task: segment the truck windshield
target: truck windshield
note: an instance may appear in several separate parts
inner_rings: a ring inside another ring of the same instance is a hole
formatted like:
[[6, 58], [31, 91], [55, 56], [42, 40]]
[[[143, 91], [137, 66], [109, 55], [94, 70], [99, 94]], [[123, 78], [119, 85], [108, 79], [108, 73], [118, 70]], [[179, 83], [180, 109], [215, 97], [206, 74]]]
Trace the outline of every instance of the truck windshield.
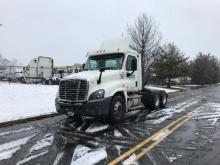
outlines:
[[99, 70], [101, 68], [105, 68], [107, 70], [117, 70], [121, 69], [123, 61], [124, 55], [125, 54], [119, 53], [116, 54], [102, 55], [93, 56], [89, 57], [87, 61], [85, 66], [85, 70]]

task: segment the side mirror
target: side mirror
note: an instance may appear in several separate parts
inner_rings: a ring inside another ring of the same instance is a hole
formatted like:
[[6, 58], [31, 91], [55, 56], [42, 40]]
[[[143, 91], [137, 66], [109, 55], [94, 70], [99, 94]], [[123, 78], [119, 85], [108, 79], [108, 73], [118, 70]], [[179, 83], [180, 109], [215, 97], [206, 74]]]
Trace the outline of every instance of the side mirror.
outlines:
[[131, 66], [132, 71], [136, 71], [137, 69], [137, 59], [135, 58], [136, 59], [132, 59]]

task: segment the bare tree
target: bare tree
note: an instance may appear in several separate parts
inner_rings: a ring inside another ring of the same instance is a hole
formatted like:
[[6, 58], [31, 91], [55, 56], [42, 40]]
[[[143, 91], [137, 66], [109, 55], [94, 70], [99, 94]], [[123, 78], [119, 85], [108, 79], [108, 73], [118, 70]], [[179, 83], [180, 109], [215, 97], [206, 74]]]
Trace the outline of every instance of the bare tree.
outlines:
[[146, 83], [147, 78], [149, 78], [150, 69], [154, 60], [154, 58], [157, 54], [158, 48], [161, 40], [161, 36], [155, 23], [152, 18], [143, 13], [135, 20], [134, 25], [128, 26], [128, 30], [127, 28], [128, 33], [131, 38], [132, 42], [130, 46], [130, 47], [141, 55], [143, 68], [142, 69], [142, 89]]
[[3, 58], [1, 54], [0, 55], [0, 69], [5, 69], [6, 66], [10, 64], [10, 61], [7, 59]]
[[13, 66], [17, 66], [18, 64], [18, 60], [14, 58], [12, 58], [10, 62], [10, 65]]
[[5, 69], [10, 66], [10, 67], [15, 66], [18, 64], [18, 60], [14, 58], [11, 60], [9, 60], [5, 58], [0, 54], [0, 69]]

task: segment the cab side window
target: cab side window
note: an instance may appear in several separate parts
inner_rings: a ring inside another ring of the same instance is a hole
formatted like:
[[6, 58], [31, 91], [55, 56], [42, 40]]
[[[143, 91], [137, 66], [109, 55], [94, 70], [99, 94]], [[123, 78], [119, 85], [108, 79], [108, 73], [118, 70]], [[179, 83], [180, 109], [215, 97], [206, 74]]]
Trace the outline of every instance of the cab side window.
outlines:
[[128, 71], [132, 71], [132, 65], [131, 67], [132, 63], [132, 59], [136, 59], [136, 57], [132, 56], [129, 55], [127, 58], [126, 67], [127, 72]]

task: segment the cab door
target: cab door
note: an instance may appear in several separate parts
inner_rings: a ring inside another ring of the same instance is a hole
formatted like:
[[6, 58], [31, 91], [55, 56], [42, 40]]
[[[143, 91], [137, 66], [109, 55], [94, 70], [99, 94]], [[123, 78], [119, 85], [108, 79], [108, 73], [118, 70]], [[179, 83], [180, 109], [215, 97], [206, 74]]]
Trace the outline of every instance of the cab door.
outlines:
[[136, 59], [136, 63], [137, 62], [137, 58], [135, 56], [129, 55], [127, 57], [126, 66], [126, 70], [127, 74], [126, 72], [127, 82], [127, 90], [130, 91], [137, 91], [138, 89], [138, 72], [137, 68], [134, 72], [132, 69], [132, 60], [135, 59]]

